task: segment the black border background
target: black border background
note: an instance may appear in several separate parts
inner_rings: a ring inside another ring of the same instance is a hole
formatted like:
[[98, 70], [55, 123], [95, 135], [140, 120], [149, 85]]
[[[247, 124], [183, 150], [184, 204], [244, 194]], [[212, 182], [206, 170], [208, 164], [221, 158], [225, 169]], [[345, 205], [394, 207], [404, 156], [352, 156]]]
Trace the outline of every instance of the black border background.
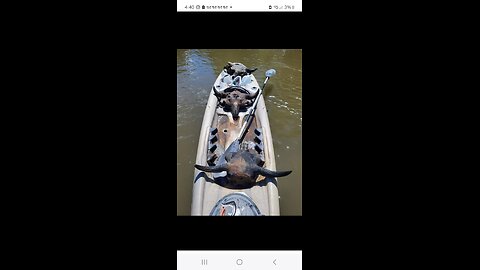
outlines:
[[[227, 13], [178, 13], [162, 17], [162, 11], [144, 15], [145, 7], [126, 13], [116, 13], [109, 7], [69, 18], [70, 12], [42, 24], [28, 25], [28, 37], [39, 47], [24, 49], [34, 59], [32, 67], [42, 75], [24, 77], [47, 90], [25, 94], [35, 102], [41, 99], [40, 108], [27, 116], [28, 144], [34, 149], [32, 157], [41, 166], [27, 167], [36, 176], [23, 188], [36, 200], [28, 206], [34, 218], [36, 237], [46, 237], [41, 225], [53, 223], [54, 230], [65, 231], [59, 246], [87, 244], [90, 253], [112, 250], [125, 255], [137, 250], [145, 257], [163, 256], [165, 249], [169, 261], [177, 249], [272, 249], [301, 250], [314, 260], [319, 249], [326, 258], [361, 252], [366, 244], [376, 244], [375, 257], [382, 253], [382, 248], [393, 243], [411, 243], [413, 230], [426, 230], [422, 222], [434, 206], [425, 195], [431, 194], [430, 185], [421, 180], [429, 179], [431, 171], [423, 169], [428, 162], [432, 134], [426, 133], [435, 114], [428, 106], [431, 102], [423, 91], [429, 83], [422, 79], [428, 70], [430, 43], [422, 43], [425, 31], [416, 31], [399, 16], [389, 19], [390, 13], [369, 17], [341, 9], [336, 12], [326, 8], [316, 13], [303, 2], [303, 13], [234, 13], [243, 16], [245, 24], [265, 25], [264, 33], [259, 33], [258, 43], [246, 44], [233, 38], [228, 42], [205, 38], [212, 29], [222, 25], [234, 29], [239, 21]], [[175, 96], [174, 51], [178, 48], [303, 48], [303, 165], [302, 216], [226, 219], [203, 217], [177, 217], [173, 204], [176, 185], [175, 168]], [[214, 241], [201, 231], [212, 231], [219, 235], [228, 232], [223, 241]], [[236, 241], [228, 233], [234, 233], [247, 241]], [[123, 262], [127, 259], [113, 256], [110, 261]], [[269, 241], [253, 241], [267, 236]]]

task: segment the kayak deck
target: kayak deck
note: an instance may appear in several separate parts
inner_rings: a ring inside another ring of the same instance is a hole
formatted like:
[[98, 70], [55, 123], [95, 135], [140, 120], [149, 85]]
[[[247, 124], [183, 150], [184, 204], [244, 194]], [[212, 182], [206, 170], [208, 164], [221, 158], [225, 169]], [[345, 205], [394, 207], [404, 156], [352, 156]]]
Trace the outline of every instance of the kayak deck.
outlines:
[[[214, 177], [215, 173], [209, 173], [194, 169], [194, 177], [191, 215], [209, 215], [216, 206], [219, 201], [227, 195], [234, 193], [244, 194], [250, 198], [256, 205], [262, 215], [280, 215], [279, 202], [277, 182], [275, 177], [265, 179], [260, 175], [257, 180], [257, 185], [247, 189], [234, 189], [228, 188], [219, 184]], [[233, 121], [231, 113], [225, 111], [218, 104], [218, 99], [211, 90], [209, 96], [200, 133], [196, 159], [196, 164], [207, 166], [212, 164], [212, 160], [223, 152], [238, 136], [247, 112], [239, 112], [239, 120]], [[253, 141], [260, 131], [262, 135], [261, 150], [263, 155], [264, 167], [270, 170], [276, 170], [273, 145], [267, 112], [263, 96], [259, 94], [258, 99], [258, 104], [252, 124], [248, 130], [244, 141]], [[212, 132], [216, 134], [218, 148], [212, 153], [212, 144], [211, 140], [212, 136]], [[254, 77], [250, 74], [254, 90], [259, 88], [258, 83]], [[222, 78], [227, 75], [223, 72], [218, 77], [214, 85], [220, 85]]]

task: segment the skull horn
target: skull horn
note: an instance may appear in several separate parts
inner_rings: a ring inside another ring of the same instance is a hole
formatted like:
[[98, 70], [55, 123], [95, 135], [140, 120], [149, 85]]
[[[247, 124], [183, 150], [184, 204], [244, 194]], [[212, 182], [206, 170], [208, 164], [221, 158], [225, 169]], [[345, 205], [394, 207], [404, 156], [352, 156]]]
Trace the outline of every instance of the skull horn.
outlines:
[[247, 68], [246, 70], [247, 74], [250, 74], [256, 71], [258, 68], [251, 69]]
[[233, 63], [231, 62], [227, 62], [227, 63], [224, 67], [224, 69], [228, 69], [233, 66]]
[[211, 167], [198, 165], [197, 164], [193, 166], [199, 170], [207, 172], [219, 172], [226, 171], [227, 169], [227, 164], [225, 164], [214, 166]]
[[228, 95], [225, 93], [221, 93], [216, 90], [215, 87], [212, 87], [213, 91], [214, 91], [214, 95], [218, 97], [216, 98], [224, 98]]
[[253, 99], [257, 97], [260, 91], [258, 89], [254, 94], [250, 94], [246, 96], [246, 99]]
[[260, 175], [262, 175], [266, 177], [281, 177], [289, 175], [292, 171], [272, 171], [262, 167], [258, 166], [257, 171], [258, 171]]

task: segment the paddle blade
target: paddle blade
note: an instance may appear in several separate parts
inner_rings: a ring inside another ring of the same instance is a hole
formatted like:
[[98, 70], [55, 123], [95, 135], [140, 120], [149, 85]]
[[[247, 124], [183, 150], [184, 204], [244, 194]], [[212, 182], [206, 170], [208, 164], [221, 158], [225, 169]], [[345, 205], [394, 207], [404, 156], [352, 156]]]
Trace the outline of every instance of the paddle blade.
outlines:
[[266, 77], [270, 77], [269, 78], [275, 75], [276, 74], [276, 70], [274, 69], [270, 69], [268, 70], [267, 70], [265, 74], [266, 74]]
[[230, 144], [230, 145], [227, 149], [224, 154], [229, 153], [227, 152], [231, 152], [234, 153], [239, 151], [240, 145], [238, 138], [237, 140], [236, 140]]
[[239, 141], [238, 139], [236, 140], [230, 144], [230, 145], [223, 154], [219, 157], [218, 162], [219, 166], [220, 165], [227, 163], [225, 157], [227, 153], [233, 153], [238, 152], [240, 147]]

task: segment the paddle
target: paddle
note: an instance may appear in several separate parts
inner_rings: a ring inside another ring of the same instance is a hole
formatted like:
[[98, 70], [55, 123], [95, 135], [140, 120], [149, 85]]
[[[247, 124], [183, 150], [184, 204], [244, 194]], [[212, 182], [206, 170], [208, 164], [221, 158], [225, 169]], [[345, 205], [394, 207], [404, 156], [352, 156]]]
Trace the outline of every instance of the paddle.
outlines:
[[252, 122], [259, 99], [259, 98], [262, 94], [265, 87], [270, 77], [274, 76], [277, 72], [273, 69], [270, 69], [266, 71], [266, 78], [262, 87], [259, 91], [260, 91], [255, 100], [253, 105], [250, 109], [249, 107], [249, 112], [247, 116], [247, 118], [243, 125], [238, 138], [237, 139], [240, 143], [242, 142], [251, 123]]
[[249, 111], [246, 117], [247, 117], [242, 127], [239, 135], [236, 140], [232, 142], [225, 152], [222, 155], [219, 160], [219, 164], [223, 163], [225, 161], [224, 159], [226, 154], [230, 152], [237, 152], [239, 149], [240, 144], [243, 140], [252, 121], [254, 117], [259, 98], [262, 94], [265, 87], [269, 79], [275, 75], [276, 71], [273, 69], [270, 69], [265, 72], [266, 78], [263, 85], [261, 89], [257, 90], [261, 92], [259, 92], [253, 104], [249, 109]]

